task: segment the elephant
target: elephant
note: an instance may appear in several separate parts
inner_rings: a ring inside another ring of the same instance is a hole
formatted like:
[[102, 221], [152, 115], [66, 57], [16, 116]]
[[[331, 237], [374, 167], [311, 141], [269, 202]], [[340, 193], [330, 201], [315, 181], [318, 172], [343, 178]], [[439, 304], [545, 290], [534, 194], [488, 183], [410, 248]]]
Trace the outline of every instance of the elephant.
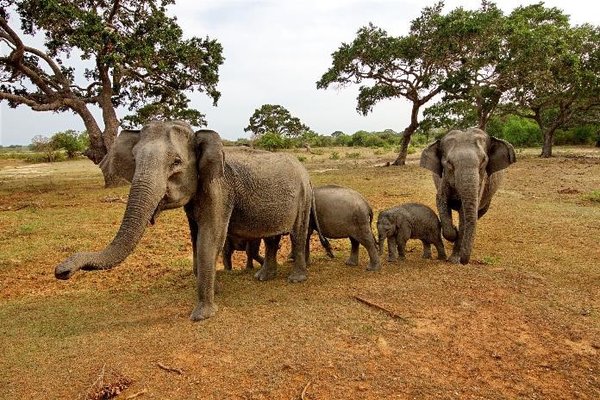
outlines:
[[225, 270], [232, 270], [232, 262], [231, 258], [234, 251], [245, 251], [247, 259], [246, 262], [246, 269], [253, 269], [253, 260], [256, 260], [261, 266], [264, 262], [264, 258], [260, 256], [259, 251], [261, 239], [248, 240], [236, 238], [230, 235], [228, 235], [224, 244], [222, 257]]
[[[359, 192], [346, 187], [335, 185], [327, 185], [319, 187], [315, 187], [314, 192], [316, 207], [316, 221], [312, 217], [308, 232], [309, 238], [313, 231], [319, 228], [323, 236], [330, 239], [349, 238], [351, 243], [351, 253], [345, 264], [354, 266], [358, 265], [359, 244], [363, 245], [367, 250], [370, 260], [367, 270], [379, 270], [381, 266], [375, 238], [372, 231], [371, 225], [373, 217], [373, 212], [368, 202]], [[305, 253], [308, 261], [310, 240], [307, 240]], [[334, 255], [329, 251], [331, 257]]]
[[[420, 160], [420, 166], [432, 171], [434, 183], [437, 190], [436, 201], [444, 238], [455, 243], [449, 261], [453, 263], [469, 264], [476, 231], [477, 220], [488, 212], [493, 195], [498, 189], [507, 167], [516, 161], [515, 153], [512, 145], [506, 141], [489, 136], [485, 131], [477, 128], [470, 128], [466, 130], [452, 130], [423, 150]], [[459, 217], [458, 230], [452, 223], [452, 210], [458, 211]]]
[[407, 203], [381, 211], [378, 216], [377, 225], [379, 244], [379, 255], [383, 254], [384, 241], [388, 239], [388, 261], [396, 261], [398, 258], [405, 259], [405, 252], [406, 242], [410, 239], [418, 239], [422, 241], [423, 247], [423, 258], [428, 259], [432, 259], [431, 250], [431, 244], [435, 245], [439, 260], [446, 260], [446, 255], [441, 234], [441, 224], [435, 212], [430, 208], [422, 204], [416, 203]]
[[69, 279], [78, 269], [91, 270], [110, 269], [120, 263], [133, 251], [143, 234], [148, 222], [152, 224], [163, 210], [183, 207], [186, 213], [191, 235], [198, 301], [190, 317], [193, 322], [211, 317], [218, 311], [214, 296], [216, 260], [228, 234], [247, 240], [263, 238], [266, 248], [265, 261], [254, 277], [262, 281], [276, 277], [276, 257], [280, 236], [289, 233], [297, 251], [292, 271], [288, 278], [288, 282], [301, 282], [308, 279], [304, 253], [311, 210], [314, 206], [314, 196], [308, 173], [304, 167], [296, 158], [285, 154], [242, 148], [225, 151], [217, 132], [210, 130], [193, 131], [190, 125], [181, 121], [151, 121], [139, 131], [127, 131], [123, 133], [128, 140], [117, 140], [113, 146], [128, 145], [128, 149], [120, 149], [118, 163], [106, 162], [105, 166], [122, 163], [130, 165], [123, 171], [133, 171], [133, 175], [123, 177], [131, 180], [129, 198], [120, 228], [110, 244], [100, 252], [82, 252], [72, 255], [55, 268], [55, 276], [59, 279]]

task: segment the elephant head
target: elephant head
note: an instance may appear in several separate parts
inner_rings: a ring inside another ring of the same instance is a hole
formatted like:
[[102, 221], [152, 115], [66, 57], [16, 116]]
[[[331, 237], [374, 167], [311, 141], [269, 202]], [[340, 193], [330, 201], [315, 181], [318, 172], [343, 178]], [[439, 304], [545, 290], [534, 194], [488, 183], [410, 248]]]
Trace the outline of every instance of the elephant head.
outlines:
[[123, 261], [133, 250], [141, 238], [148, 223], [153, 223], [161, 211], [184, 206], [192, 199], [199, 187], [224, 174], [224, 155], [221, 142], [217, 133], [212, 131], [202, 131], [194, 132], [188, 124], [180, 121], [162, 122], [155, 121], [148, 124], [140, 131], [123, 131], [109, 154], [110, 158], [103, 161], [105, 167], [115, 168], [122, 178], [131, 182], [129, 197], [121, 225], [114, 239], [104, 250], [97, 252], [76, 253], [55, 268], [55, 276], [60, 279], [67, 279], [79, 269], [109, 269]]
[[[436, 199], [442, 225], [442, 231], [445, 238], [456, 243], [450, 262], [469, 263], [476, 227], [477, 219], [485, 214], [499, 183], [499, 179], [494, 179], [494, 174], [506, 168], [516, 161], [514, 149], [508, 142], [492, 137], [480, 129], [471, 128], [465, 131], [453, 130], [426, 148], [421, 155], [420, 165], [434, 173], [434, 181], [438, 191]], [[451, 214], [452, 209], [459, 210], [459, 230], [453, 227]]]
[[378, 245], [379, 255], [382, 255], [384, 250], [384, 244], [386, 239], [391, 237], [395, 237], [397, 232], [397, 228], [396, 221], [393, 219], [391, 214], [385, 213], [381, 213], [378, 217], [377, 223], [378, 239]]

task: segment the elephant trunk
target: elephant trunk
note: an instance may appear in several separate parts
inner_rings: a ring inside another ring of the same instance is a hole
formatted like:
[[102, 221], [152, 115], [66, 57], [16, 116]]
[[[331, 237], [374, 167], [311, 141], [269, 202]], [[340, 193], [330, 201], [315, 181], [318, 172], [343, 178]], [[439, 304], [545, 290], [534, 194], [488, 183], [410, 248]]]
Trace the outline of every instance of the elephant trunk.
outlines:
[[378, 252], [380, 256], [382, 256], [384, 251], [384, 244], [386, 237], [383, 233], [379, 233], [378, 238], [377, 247], [378, 245]]
[[105, 249], [99, 252], [84, 252], [75, 254], [56, 267], [55, 276], [60, 279], [69, 279], [73, 273], [80, 269], [92, 270], [103, 269], [110, 269], [123, 261], [133, 250], [141, 238], [148, 223], [152, 220], [159, 208], [161, 200], [165, 194], [166, 186], [164, 179], [158, 179], [154, 176], [145, 175], [136, 176], [133, 180], [129, 195], [129, 198], [120, 228], [113, 240]]
[[479, 175], [476, 170], [473, 172], [469, 171], [457, 176], [456, 185], [461, 201], [461, 211], [462, 237], [460, 243], [460, 262], [468, 265], [475, 237], [477, 223], [480, 193], [480, 188]]

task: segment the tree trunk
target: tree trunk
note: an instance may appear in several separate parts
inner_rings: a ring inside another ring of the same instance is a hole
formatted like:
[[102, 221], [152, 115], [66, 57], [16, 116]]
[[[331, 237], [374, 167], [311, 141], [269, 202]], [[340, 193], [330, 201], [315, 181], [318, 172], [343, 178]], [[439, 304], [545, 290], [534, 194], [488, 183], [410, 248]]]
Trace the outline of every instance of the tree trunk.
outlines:
[[409, 146], [412, 133], [409, 134], [408, 135], [406, 131], [403, 134], [402, 143], [401, 141], [400, 149], [399, 153], [396, 159], [391, 165], [402, 166], [406, 164], [406, 159], [408, 151], [408, 146]]
[[544, 158], [548, 158], [552, 157], [552, 151], [554, 130], [549, 130], [545, 132], [544, 133], [544, 140], [542, 150], [540, 157]]
[[401, 144], [399, 153], [396, 159], [391, 165], [400, 165], [402, 166], [406, 164], [406, 160], [408, 149], [410, 142], [412, 134], [416, 131], [419, 125], [418, 120], [418, 115], [421, 103], [418, 101], [413, 101], [411, 113], [411, 121], [409, 126], [405, 128]]

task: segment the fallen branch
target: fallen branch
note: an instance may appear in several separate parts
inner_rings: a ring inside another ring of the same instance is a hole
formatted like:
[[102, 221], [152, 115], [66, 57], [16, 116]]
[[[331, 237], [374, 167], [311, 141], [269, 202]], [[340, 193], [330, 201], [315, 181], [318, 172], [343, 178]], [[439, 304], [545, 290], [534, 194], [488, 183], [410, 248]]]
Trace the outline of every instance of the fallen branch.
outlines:
[[304, 387], [302, 391], [300, 399], [302, 400], [306, 400], [305, 399], [306, 392], [308, 388], [311, 383], [311, 381], [308, 381], [306, 385]]
[[146, 389], [144, 389], [142, 390], [127, 397], [126, 396], [126, 400], [130, 400], [138, 397], [143, 395], [147, 393], [149, 391]]
[[369, 306], [385, 312], [391, 317], [397, 319], [398, 319], [406, 323], [410, 322], [409, 321], [406, 317], [400, 315], [382, 306], [365, 299], [357, 295], [354, 295], [353, 298], [360, 302]]
[[166, 371], [170, 372], [174, 372], [180, 375], [183, 375], [183, 371], [181, 369], [177, 368], [170, 367], [165, 365], [158, 361], [157, 366], [160, 368]]

